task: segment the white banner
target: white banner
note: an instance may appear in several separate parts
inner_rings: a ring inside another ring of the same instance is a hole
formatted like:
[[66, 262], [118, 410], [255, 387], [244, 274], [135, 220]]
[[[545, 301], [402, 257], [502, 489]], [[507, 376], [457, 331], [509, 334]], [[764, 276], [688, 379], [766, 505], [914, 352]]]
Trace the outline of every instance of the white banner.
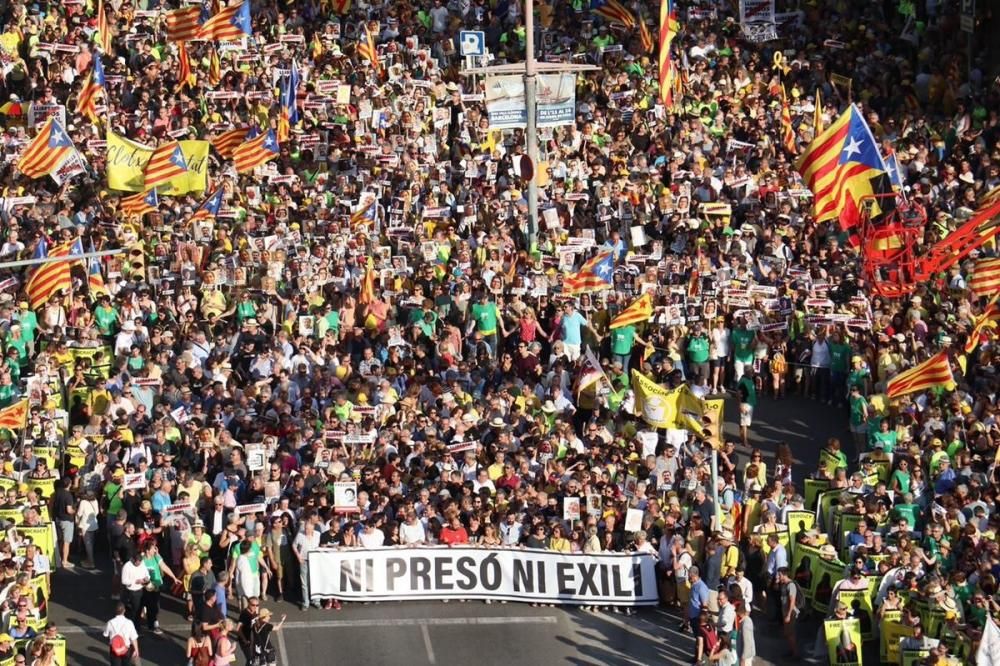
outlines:
[[370, 601], [460, 599], [486, 599], [561, 604], [603, 604], [619, 606], [654, 605], [658, 603], [654, 557], [634, 553], [585, 555], [526, 549], [490, 549], [460, 546], [456, 547], [315, 550], [309, 553], [309, 584], [311, 597]]

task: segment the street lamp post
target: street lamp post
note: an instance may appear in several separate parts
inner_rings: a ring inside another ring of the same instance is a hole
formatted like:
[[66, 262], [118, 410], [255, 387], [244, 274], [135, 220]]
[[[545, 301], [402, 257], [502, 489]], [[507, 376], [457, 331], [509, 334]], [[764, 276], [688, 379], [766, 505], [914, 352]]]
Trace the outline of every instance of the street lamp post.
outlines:
[[525, 0], [525, 17], [526, 43], [524, 77], [526, 111], [527, 115], [525, 136], [527, 145], [527, 154], [532, 166], [532, 176], [529, 180], [527, 190], [528, 215], [527, 228], [529, 252], [535, 251], [537, 244], [538, 222], [538, 196], [536, 174], [538, 166], [537, 114], [536, 65], [534, 54], [534, 0]]

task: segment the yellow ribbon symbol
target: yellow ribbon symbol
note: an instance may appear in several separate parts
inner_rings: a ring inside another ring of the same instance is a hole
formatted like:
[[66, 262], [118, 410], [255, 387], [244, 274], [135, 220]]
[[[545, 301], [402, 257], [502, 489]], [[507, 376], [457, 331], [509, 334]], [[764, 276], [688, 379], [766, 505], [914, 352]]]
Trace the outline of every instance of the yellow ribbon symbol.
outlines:
[[786, 75], [790, 71], [790, 67], [786, 63], [784, 55], [780, 51], [775, 53], [773, 59], [773, 69], [780, 72], [781, 74]]

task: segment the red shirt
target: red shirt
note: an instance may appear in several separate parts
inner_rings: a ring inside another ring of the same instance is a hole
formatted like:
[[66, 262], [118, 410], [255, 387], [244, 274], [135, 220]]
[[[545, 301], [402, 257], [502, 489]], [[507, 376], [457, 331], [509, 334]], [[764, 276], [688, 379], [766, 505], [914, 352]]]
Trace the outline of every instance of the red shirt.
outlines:
[[465, 528], [460, 525], [457, 529], [447, 526], [442, 528], [440, 535], [440, 543], [448, 545], [465, 544], [469, 542], [468, 534]]

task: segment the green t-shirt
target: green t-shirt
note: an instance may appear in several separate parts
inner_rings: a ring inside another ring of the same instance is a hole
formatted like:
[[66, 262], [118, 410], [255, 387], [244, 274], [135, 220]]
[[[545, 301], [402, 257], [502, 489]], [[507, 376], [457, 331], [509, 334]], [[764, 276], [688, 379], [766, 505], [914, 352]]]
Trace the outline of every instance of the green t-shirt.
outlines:
[[17, 320], [21, 327], [23, 337], [29, 341], [35, 340], [35, 333], [38, 327], [37, 315], [32, 310], [21, 310], [17, 316]]
[[739, 385], [745, 389], [746, 395], [745, 401], [741, 397], [741, 402], [744, 402], [754, 408], [757, 406], [757, 397], [754, 382], [748, 377], [745, 374], [740, 380]]
[[123, 503], [122, 499], [123, 491], [120, 485], [113, 482], [110, 482], [105, 485], [105, 494], [108, 501], [108, 514], [115, 517], [123, 507]]
[[[894, 471], [890, 480], [890, 488], [892, 484], [891, 481], [896, 480], [899, 485], [899, 493], [906, 493], [910, 492], [911, 478], [909, 473], [898, 469]], [[901, 510], [903, 506], [911, 506], [909, 505], [899, 505], [896, 510]], [[912, 516], [914, 522], [910, 524], [915, 524], [915, 516]]]
[[848, 377], [848, 388], [856, 386], [863, 391], [865, 390], [867, 384], [867, 380], [871, 373], [866, 369], [860, 369], [858, 370], [852, 370]]
[[750, 330], [737, 328], [732, 331], [731, 335], [734, 351], [734, 359], [742, 363], [749, 363], [753, 361], [754, 357], [753, 342], [756, 336], [754, 332]]
[[162, 572], [160, 566], [162, 560], [161, 555], [157, 554], [152, 557], [147, 557], [143, 558], [143, 562], [149, 573], [150, 582], [157, 588], [162, 587], [163, 581]]
[[850, 421], [851, 425], [862, 425], [865, 421], [865, 409], [867, 406], [867, 402], [864, 397], [858, 395], [858, 397], [850, 399]]
[[850, 370], [850, 360], [852, 352], [850, 345], [833, 343], [828, 341], [828, 345], [830, 356], [830, 366], [831, 372], [846, 373]]
[[497, 332], [498, 314], [498, 309], [494, 303], [490, 302], [484, 304], [476, 304], [472, 306], [471, 313], [476, 323], [476, 330], [483, 335], [492, 335]]
[[630, 355], [634, 344], [634, 339], [635, 329], [633, 325], [627, 325], [611, 330], [611, 341], [612, 353], [618, 355]]
[[95, 309], [95, 317], [98, 327], [102, 334], [107, 335], [111, 334], [118, 315], [117, 310], [113, 307], [99, 307]]
[[709, 340], [704, 336], [690, 337], [687, 347], [689, 358], [692, 363], [706, 363], [709, 358]]
[[331, 311], [325, 315], [325, 319], [328, 325], [330, 330], [334, 331], [335, 333], [339, 333], [340, 329], [340, 316], [338, 311]]
[[871, 440], [873, 446], [880, 442], [882, 443], [884, 452], [887, 453], [893, 453], [897, 440], [897, 433], [893, 430], [886, 432], [877, 431], [871, 434], [870, 440]]

